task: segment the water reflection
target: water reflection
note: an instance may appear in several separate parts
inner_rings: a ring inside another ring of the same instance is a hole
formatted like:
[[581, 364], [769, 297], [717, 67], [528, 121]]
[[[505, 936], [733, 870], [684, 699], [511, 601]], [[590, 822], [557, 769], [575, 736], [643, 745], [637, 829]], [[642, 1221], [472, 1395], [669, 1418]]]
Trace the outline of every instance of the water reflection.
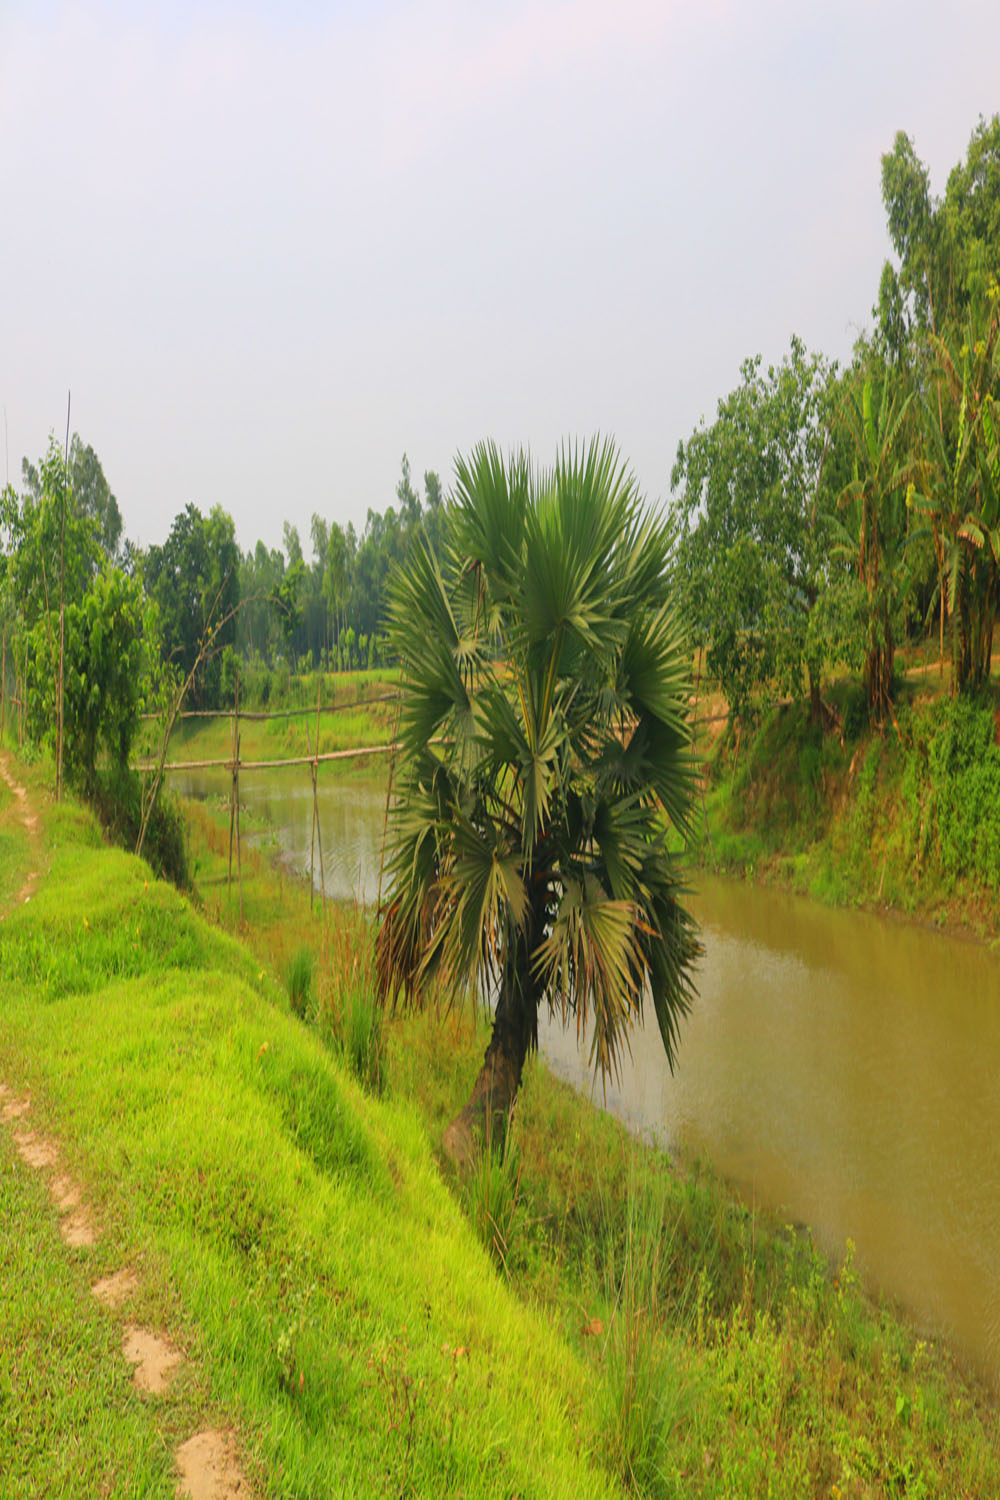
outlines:
[[[318, 797], [325, 888], [328, 898], [372, 904], [377, 900], [386, 795], [384, 778], [338, 778], [319, 776]], [[240, 774], [240, 807], [250, 815], [240, 832], [251, 846], [278, 838], [281, 864], [297, 877], [309, 878], [312, 835], [313, 801], [312, 781], [308, 767], [293, 767], [275, 773], [246, 771]], [[231, 778], [226, 770], [172, 773], [171, 786], [181, 795], [201, 799], [220, 798], [228, 802]], [[313, 859], [315, 889], [322, 887], [318, 847]]]

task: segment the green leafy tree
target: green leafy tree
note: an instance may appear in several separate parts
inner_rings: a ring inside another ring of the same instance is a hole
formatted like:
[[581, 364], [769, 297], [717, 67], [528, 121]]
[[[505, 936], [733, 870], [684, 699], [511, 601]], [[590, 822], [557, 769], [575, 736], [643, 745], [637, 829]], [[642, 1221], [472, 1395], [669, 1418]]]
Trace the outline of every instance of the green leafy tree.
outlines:
[[475, 1132], [506, 1121], [543, 1006], [592, 1030], [591, 1061], [605, 1074], [614, 1066], [649, 998], [672, 1065], [698, 947], [669, 843], [672, 830], [687, 829], [694, 783], [687, 719], [689, 653], [669, 589], [672, 530], [645, 512], [633, 482], [612, 445], [593, 442], [582, 452], [563, 452], [551, 472], [538, 472], [522, 454], [505, 462], [490, 444], [457, 461], [457, 485], [440, 556], [422, 541], [396, 576], [390, 606], [390, 640], [403, 665], [405, 686], [399, 733], [399, 776], [389, 838], [390, 899], [382, 913], [377, 945], [380, 992], [419, 1001], [432, 981], [496, 1000], [491, 1038], [470, 1101], [446, 1132], [445, 1146], [457, 1161], [467, 1160]]
[[101, 564], [101, 550], [94, 521], [74, 503], [70, 470], [54, 434], [50, 434], [48, 452], [37, 468], [25, 460], [22, 469], [25, 487], [14, 529], [16, 535], [11, 562], [11, 582], [14, 605], [24, 626], [30, 631], [42, 617], [57, 618], [61, 583], [65, 603], [81, 601]]
[[741, 385], [720, 403], [712, 426], [703, 423], [679, 449], [671, 481], [683, 534], [677, 563], [689, 614], [701, 640], [708, 644], [707, 662], [734, 714], [742, 714], [762, 687], [773, 682], [797, 693], [807, 681], [813, 717], [821, 715], [820, 675], [827, 658], [824, 635], [810, 626], [811, 615], [830, 574], [829, 533], [840, 456], [831, 440], [829, 421], [833, 371], [820, 356], [808, 355], [802, 342], [795, 338], [783, 363], [764, 372], [759, 357], [744, 362]]
[[306, 571], [301, 553], [286, 570], [275, 592], [275, 596], [285, 648], [286, 661], [290, 672], [294, 670], [296, 657], [295, 644], [304, 613], [304, 593], [306, 577]]
[[943, 201], [931, 196], [928, 170], [917, 157], [911, 139], [900, 131], [891, 150], [882, 157], [882, 193], [890, 237], [899, 262], [898, 272], [890, 263], [884, 268], [879, 301], [879, 321], [886, 345], [896, 357], [914, 329], [944, 335], [952, 324], [965, 325], [977, 273], [1000, 275], [1000, 114], [987, 121], [981, 118], [972, 134], [966, 156], [950, 173]]
[[[65, 606], [64, 700], [64, 762], [67, 774], [89, 795], [95, 791], [99, 751], [104, 750], [113, 768], [124, 772], [150, 683], [152, 664], [149, 642], [154, 629], [139, 581], [106, 564], [81, 600]], [[54, 737], [57, 666], [45, 621], [34, 625], [29, 674], [29, 728], [37, 741]]]
[[[191, 696], [200, 707], [218, 707], [220, 700], [220, 652], [235, 640], [240, 591], [240, 559], [232, 517], [217, 505], [206, 518], [194, 504], [189, 504], [175, 518], [165, 544], [148, 548], [144, 578], [148, 592], [158, 605], [165, 651], [185, 678], [197, 660], [200, 666], [191, 686]], [[201, 656], [202, 644], [210, 632], [214, 643], [211, 653]], [[220, 630], [213, 632], [215, 622], [226, 621]]]

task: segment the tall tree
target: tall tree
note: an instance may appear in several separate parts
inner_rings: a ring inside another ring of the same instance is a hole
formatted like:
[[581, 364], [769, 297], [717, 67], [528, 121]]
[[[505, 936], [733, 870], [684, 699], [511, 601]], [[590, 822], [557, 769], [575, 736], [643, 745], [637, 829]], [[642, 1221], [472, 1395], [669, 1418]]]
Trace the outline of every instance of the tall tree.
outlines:
[[713, 425], [702, 424], [679, 449], [671, 481], [683, 534], [677, 562], [690, 616], [708, 649], [707, 661], [735, 715], [743, 712], [763, 685], [775, 680], [797, 692], [807, 680], [813, 715], [821, 712], [820, 682], [824, 659], [824, 637], [810, 626], [812, 612], [827, 581], [829, 566], [829, 525], [835, 502], [839, 454], [831, 450], [830, 413], [833, 370], [819, 355], [810, 355], [796, 337], [781, 365], [763, 370], [759, 356], [743, 363], [741, 384], [719, 404]]
[[899, 131], [891, 151], [882, 157], [882, 192], [890, 237], [899, 262], [898, 271], [888, 263], [883, 271], [878, 315], [885, 344], [895, 354], [912, 329], [944, 335], [952, 324], [964, 325], [972, 295], [972, 279], [978, 273], [1000, 275], [1000, 114], [987, 121], [981, 118], [972, 134], [964, 162], [958, 163], [950, 174], [943, 200], [931, 196], [928, 170], [918, 159], [911, 139]]
[[206, 518], [191, 502], [175, 518], [165, 544], [148, 548], [145, 576], [147, 590], [159, 607], [164, 649], [186, 677], [198, 659], [205, 636], [221, 618], [227, 623], [213, 635], [212, 651], [201, 661], [190, 694], [199, 706], [216, 707], [219, 703], [222, 649], [235, 643], [240, 583], [240, 560], [232, 517], [219, 506], [214, 506]]
[[688, 651], [669, 590], [671, 531], [646, 513], [632, 479], [611, 444], [592, 443], [583, 451], [562, 452], [552, 472], [538, 472], [522, 454], [505, 462], [491, 444], [456, 462], [456, 498], [446, 517], [446, 545], [439, 557], [421, 540], [395, 578], [389, 631], [405, 671], [396, 805], [390, 823], [390, 900], [377, 935], [380, 993], [419, 999], [432, 979], [495, 1000], [492, 1036], [469, 1103], [445, 1133], [445, 1146], [458, 1161], [468, 1160], [475, 1132], [502, 1125], [514, 1100], [541, 1006], [592, 1028], [591, 1061], [606, 1075], [650, 999], [667, 1055], [673, 1064], [697, 946], [669, 842], [670, 831], [687, 827], [694, 781], [687, 723]]
[[896, 641], [906, 588], [907, 494], [915, 469], [905, 438], [905, 423], [912, 396], [904, 394], [899, 380], [885, 367], [864, 369], [848, 390], [841, 412], [854, 448], [853, 476], [841, 492], [839, 504], [856, 560], [857, 574], [867, 600], [867, 638], [865, 658], [865, 691], [869, 710], [879, 723], [889, 712], [892, 693]]
[[977, 690], [990, 676], [994, 625], [1000, 601], [1000, 290], [994, 280], [973, 298], [964, 329], [930, 337], [926, 384], [922, 392], [923, 460], [917, 471], [918, 491], [913, 500], [932, 528], [940, 580], [941, 636], [943, 645], [945, 604], [952, 619], [953, 685], [957, 691]]

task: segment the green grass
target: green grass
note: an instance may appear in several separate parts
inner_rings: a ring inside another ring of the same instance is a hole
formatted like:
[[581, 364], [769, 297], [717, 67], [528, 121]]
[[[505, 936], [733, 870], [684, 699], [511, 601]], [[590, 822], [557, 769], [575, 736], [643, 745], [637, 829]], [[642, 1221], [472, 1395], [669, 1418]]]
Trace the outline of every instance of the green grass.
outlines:
[[[31, 1087], [40, 1123], [60, 1139], [102, 1226], [101, 1251], [68, 1253], [30, 1217], [16, 1222], [20, 1252], [52, 1283], [105, 1256], [142, 1266], [158, 1324], [189, 1357], [181, 1394], [162, 1403], [154, 1424], [168, 1446], [183, 1411], [204, 1406], [236, 1425], [251, 1480], [268, 1494], [602, 1495], [615, 1489], [586, 1456], [598, 1438], [588, 1418], [586, 1368], [563, 1340], [504, 1287], [440, 1178], [421, 1121], [405, 1101], [375, 1102], [340, 1068], [320, 1039], [291, 1016], [277, 984], [238, 943], [204, 923], [174, 891], [149, 880], [140, 862], [102, 847], [87, 816], [65, 809], [52, 822], [51, 876], [36, 900], [8, 917], [0, 979], [0, 1069], [9, 1085]], [[18, 1392], [18, 1423], [0, 1428], [0, 1472], [25, 1462], [25, 1493], [43, 1493], [40, 1468], [22, 1455], [83, 1443], [82, 1476], [104, 1462], [88, 1433], [104, 1420], [103, 1386], [97, 1381], [47, 1412]], [[115, 1337], [97, 1314], [80, 1326], [81, 1359], [87, 1368], [112, 1357]], [[18, 1201], [39, 1191], [36, 1178], [16, 1165]], [[4, 1289], [17, 1328], [31, 1317], [27, 1304]], [[73, 1472], [61, 1494], [96, 1492]]]
[[[1000, 1492], [997, 1419], [989, 1400], [857, 1283], [847, 1246], [840, 1267], [829, 1267], [806, 1236], [751, 1212], [708, 1172], [644, 1147], [531, 1060], [506, 1149], [482, 1187], [450, 1190], [434, 1156], [443, 1126], [466, 1097], [486, 1043], [483, 1022], [461, 1011], [395, 1018], [381, 1042], [382, 1099], [364, 1090], [342, 1062], [345, 1017], [372, 992], [371, 924], [352, 907], [310, 911], [307, 888], [283, 880], [261, 858], [246, 882], [243, 940], [209, 924], [133, 860], [102, 848], [88, 817], [68, 806], [49, 817], [52, 870], [37, 899], [0, 927], [15, 945], [0, 955], [0, 1077], [32, 1087], [40, 1124], [60, 1137], [103, 1231], [93, 1251], [65, 1251], [37, 1180], [15, 1161], [1, 1181], [15, 1183], [18, 1273], [0, 1299], [12, 1340], [32, 1323], [31, 1275], [55, 1298], [65, 1284], [81, 1307], [72, 1346], [79, 1393], [62, 1409], [63, 1365], [54, 1365], [45, 1405], [19, 1394], [17, 1441], [25, 1495], [45, 1491], [41, 1452], [84, 1447], [90, 1487], [67, 1470], [65, 1494], [129, 1493], [104, 1456], [102, 1425], [132, 1443], [127, 1420], [149, 1423], [148, 1493], [171, 1472], [162, 1456], [208, 1418], [236, 1426], [249, 1476], [263, 1494], [773, 1496], [981, 1496]], [[120, 1320], [86, 1301], [90, 1279], [127, 1261], [141, 1271], [143, 1317], [182, 1347], [189, 1362], [175, 1392], [152, 1408], [83, 1374], [117, 1358]], [[312, 953], [313, 987], [305, 1025], [290, 1014], [284, 981], [288, 962], [303, 947]], [[194, 841], [210, 873], [224, 860], [210, 813], [192, 808]], [[8, 1396], [0, 1384], [0, 1473], [14, 1452]], [[235, 932], [240, 926], [235, 903], [212, 887], [212, 912]], [[503, 1224], [501, 1255], [490, 1224]]]
[[121, 1355], [121, 1327], [91, 1296], [89, 1288], [98, 1257], [67, 1253], [60, 1240], [54, 1214], [41, 1179], [21, 1166], [7, 1129], [0, 1129], [0, 1390], [0, 1466], [3, 1494], [11, 1500], [32, 1500], [39, 1495], [172, 1497], [176, 1491], [167, 1441], [172, 1429], [194, 1422], [196, 1405], [183, 1396], [173, 1398], [171, 1421], [164, 1427], [157, 1412], [132, 1389], [130, 1368]]

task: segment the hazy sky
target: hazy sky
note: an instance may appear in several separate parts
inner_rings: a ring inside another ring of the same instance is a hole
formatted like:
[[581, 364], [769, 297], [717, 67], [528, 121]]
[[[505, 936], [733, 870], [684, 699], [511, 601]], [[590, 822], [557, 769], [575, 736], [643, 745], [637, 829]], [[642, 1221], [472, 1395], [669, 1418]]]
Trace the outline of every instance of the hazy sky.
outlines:
[[888, 246], [880, 195], [880, 154], [906, 129], [940, 194], [979, 117], [1000, 110], [1000, 6], [994, 1], [661, 0], [422, 1], [122, 4], [0, 0], [0, 482], [65, 428], [67, 388], [72, 390], [72, 427], [97, 449], [133, 540], [161, 542], [185, 503], [231, 510], [241, 546], [280, 545], [283, 519], [298, 524], [308, 557], [311, 513], [362, 527], [367, 510], [392, 504], [404, 449], [418, 478], [433, 468], [450, 484], [453, 456], [487, 435], [549, 461], [562, 437], [614, 434], [650, 499], [666, 498], [676, 445], [735, 383], [746, 355], [779, 361], [794, 331], [827, 356], [844, 359], [870, 315]]

